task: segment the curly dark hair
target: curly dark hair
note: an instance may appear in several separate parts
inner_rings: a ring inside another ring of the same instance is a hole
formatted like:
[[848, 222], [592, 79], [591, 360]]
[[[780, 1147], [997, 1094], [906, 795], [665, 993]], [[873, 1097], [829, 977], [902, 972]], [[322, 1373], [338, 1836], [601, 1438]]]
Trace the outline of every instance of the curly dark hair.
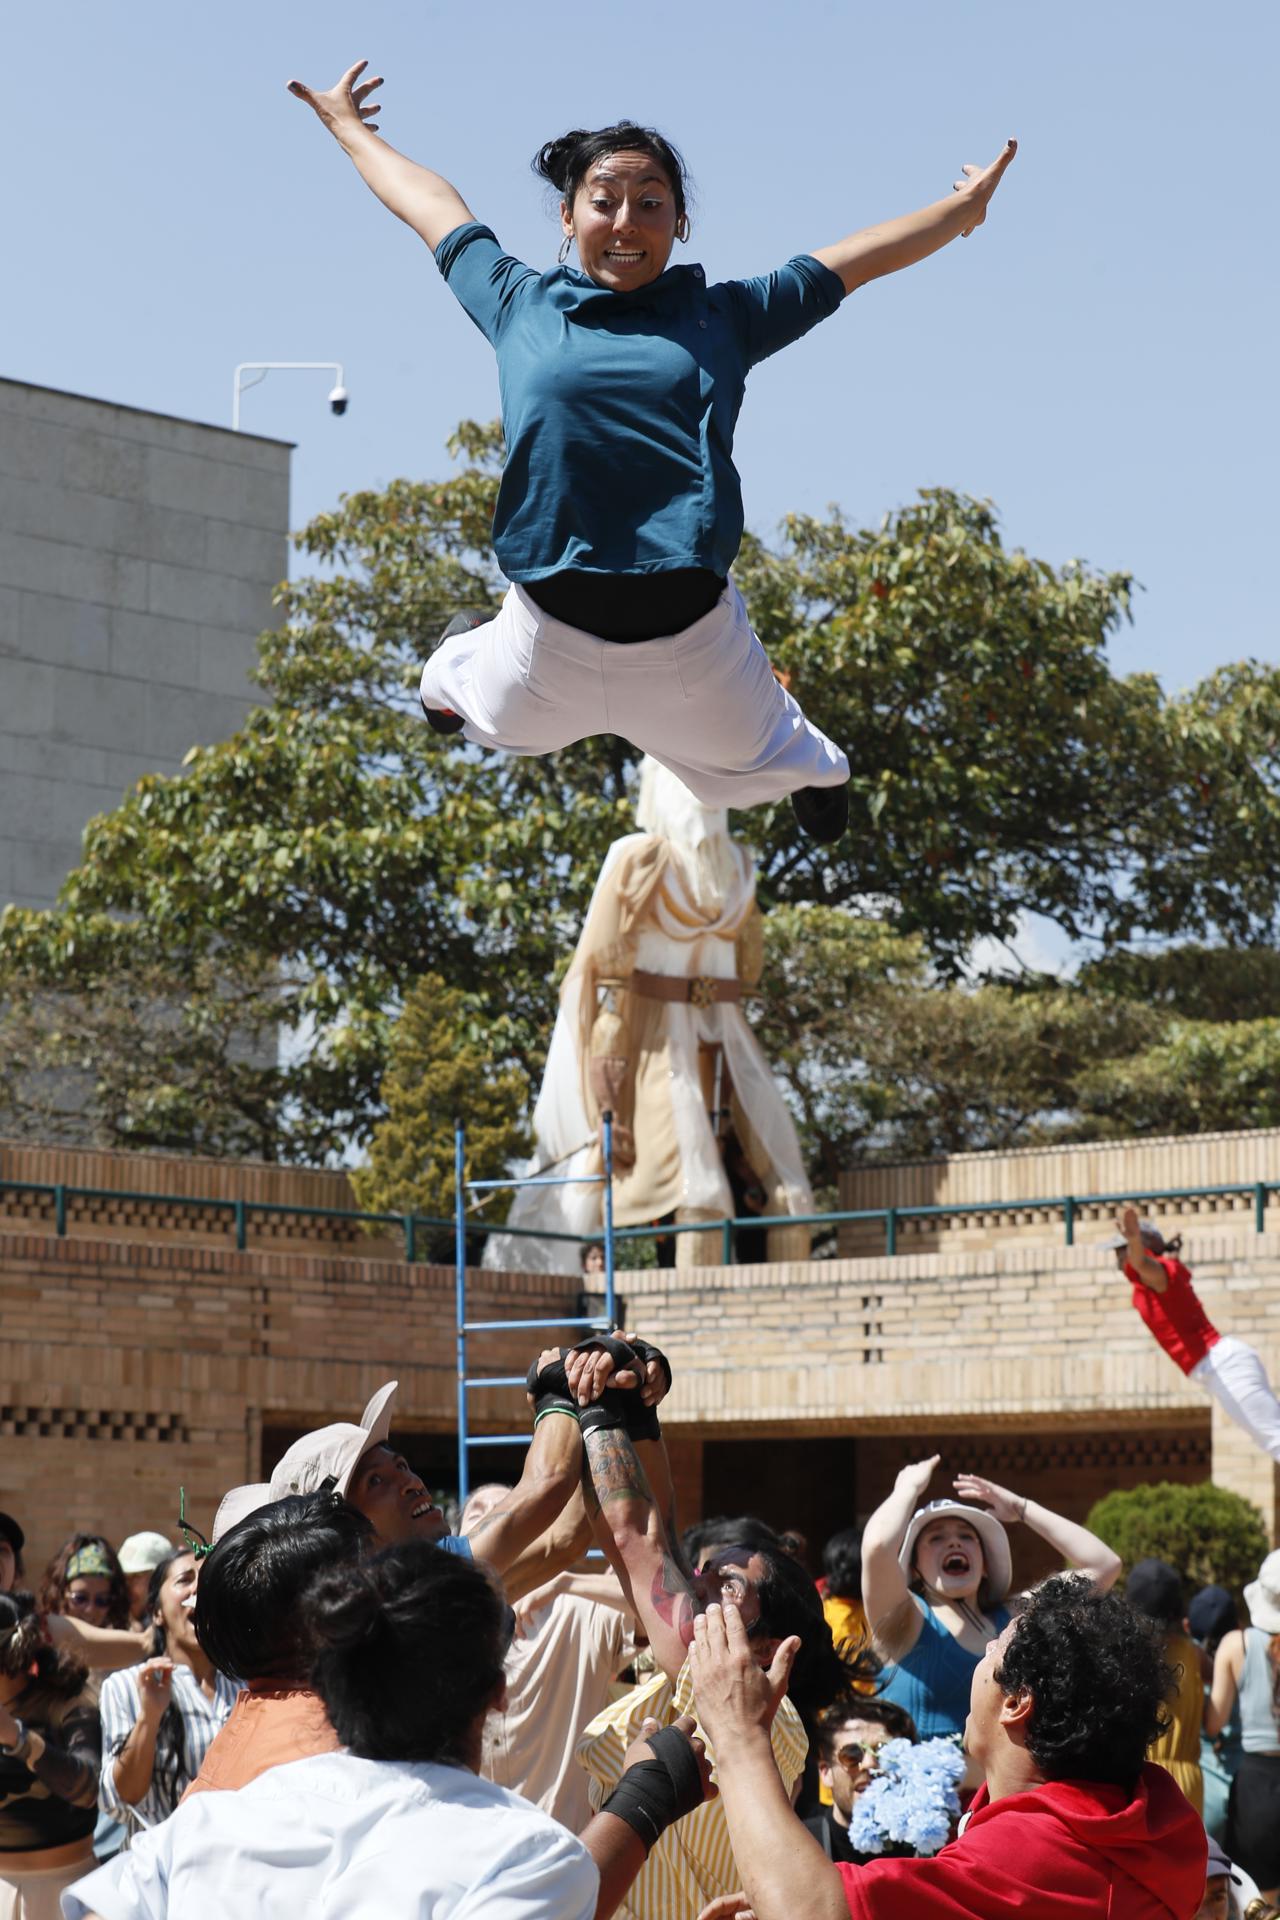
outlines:
[[993, 1680], [1007, 1696], [1026, 1691], [1034, 1702], [1025, 1743], [1030, 1755], [1047, 1779], [1083, 1779], [1117, 1784], [1133, 1790], [1150, 1745], [1167, 1726], [1167, 1704], [1176, 1686], [1176, 1671], [1167, 1663], [1161, 1631], [1115, 1592], [1099, 1593], [1082, 1574], [1053, 1575], [1032, 1593], [1017, 1621]]
[[78, 1532], [70, 1537], [48, 1563], [39, 1590], [37, 1604], [42, 1613], [60, 1614], [66, 1612], [67, 1566], [77, 1553], [88, 1547], [100, 1547], [109, 1559], [112, 1568], [109, 1593], [110, 1607], [106, 1619], [93, 1623], [116, 1629], [127, 1629], [130, 1624], [130, 1608], [128, 1587], [113, 1547], [104, 1537]]
[[29, 1592], [12, 1590], [0, 1595], [0, 1673], [9, 1678], [24, 1678], [29, 1689], [38, 1689], [52, 1699], [69, 1699], [78, 1696], [85, 1686], [88, 1677], [86, 1668], [71, 1656], [54, 1648], [46, 1638], [34, 1597]]

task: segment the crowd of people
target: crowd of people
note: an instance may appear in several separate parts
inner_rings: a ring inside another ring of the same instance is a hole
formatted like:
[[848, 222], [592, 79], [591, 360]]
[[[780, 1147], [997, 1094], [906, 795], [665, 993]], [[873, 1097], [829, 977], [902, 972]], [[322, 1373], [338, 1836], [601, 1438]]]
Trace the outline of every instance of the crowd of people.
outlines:
[[[181, 1536], [71, 1534], [36, 1581], [27, 1576], [21, 1519], [0, 1512], [0, 1920], [182, 1920], [246, 1906], [259, 1914], [498, 1914], [501, 1920], [841, 1920], [874, 1916], [1110, 1915], [1110, 1920], [1241, 1920], [1280, 1913], [1280, 1553], [1270, 1554], [1241, 1598], [1213, 1584], [1191, 1593], [1180, 1569], [1150, 1558], [1128, 1570], [1098, 1536], [1024, 1494], [967, 1471], [939, 1491], [939, 1455], [907, 1464], [867, 1522], [832, 1535], [815, 1578], [804, 1537], [749, 1512], [678, 1527], [659, 1409], [673, 1381], [667, 1358], [639, 1336], [618, 1334], [538, 1354], [527, 1375], [532, 1434], [519, 1482], [472, 1490], [454, 1525], [394, 1443], [395, 1381], [376, 1392], [360, 1417], [304, 1433], [262, 1482], [228, 1490], [205, 1538], [181, 1520]], [[1123, 1216], [1118, 1252], [1134, 1290], [1153, 1284], [1134, 1254], [1158, 1265], [1188, 1331], [1190, 1277], [1148, 1224]], [[1012, 1537], [1023, 1528], [1048, 1544], [1063, 1571], [1017, 1594]], [[608, 1564], [584, 1573], [584, 1551], [595, 1540]]]

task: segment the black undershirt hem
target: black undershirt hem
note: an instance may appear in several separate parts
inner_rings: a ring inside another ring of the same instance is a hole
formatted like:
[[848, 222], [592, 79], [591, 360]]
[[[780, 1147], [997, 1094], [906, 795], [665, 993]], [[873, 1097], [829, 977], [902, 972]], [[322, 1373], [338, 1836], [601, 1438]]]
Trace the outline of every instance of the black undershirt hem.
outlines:
[[707, 569], [689, 568], [650, 574], [597, 574], [569, 569], [523, 585], [523, 591], [549, 616], [602, 640], [617, 643], [640, 642], [679, 633], [712, 610], [726, 587], [726, 580]]

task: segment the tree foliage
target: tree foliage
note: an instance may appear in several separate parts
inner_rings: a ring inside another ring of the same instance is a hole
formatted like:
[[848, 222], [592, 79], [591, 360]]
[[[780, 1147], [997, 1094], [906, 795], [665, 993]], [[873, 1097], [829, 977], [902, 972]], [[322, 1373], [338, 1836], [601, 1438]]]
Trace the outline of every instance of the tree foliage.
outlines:
[[1145, 1556], [1163, 1560], [1182, 1573], [1188, 1598], [1200, 1586], [1217, 1583], [1239, 1592], [1246, 1582], [1253, 1580], [1270, 1547], [1261, 1513], [1243, 1497], [1207, 1481], [1193, 1486], [1163, 1482], [1110, 1493], [1092, 1506], [1085, 1524], [1119, 1554], [1127, 1572]]
[[[502, 1178], [514, 1158], [527, 1151], [528, 1141], [522, 1122], [531, 1094], [527, 1075], [516, 1065], [493, 1072], [485, 1045], [465, 1032], [466, 1006], [464, 994], [435, 974], [416, 980], [406, 995], [382, 1089], [386, 1112], [373, 1130], [366, 1164], [352, 1170], [351, 1180], [361, 1207], [368, 1212], [415, 1213], [450, 1220], [455, 1210], [454, 1122], [461, 1118], [466, 1130], [468, 1179]], [[501, 1205], [486, 1210], [486, 1218], [501, 1220], [506, 1210]], [[452, 1240], [447, 1233], [440, 1245], [451, 1252]]]
[[[181, 1146], [317, 1162], [369, 1141], [385, 1109], [382, 1086], [408, 982], [435, 975], [460, 994], [459, 1037], [483, 1052], [489, 1073], [538, 1071], [555, 1011], [554, 991], [608, 843], [631, 828], [635, 751], [619, 737], [593, 738], [547, 761], [483, 755], [422, 725], [415, 686], [428, 645], [458, 605], [496, 605], [501, 589], [488, 538], [503, 450], [497, 428], [466, 423], [451, 445], [462, 464], [450, 478], [349, 495], [298, 537], [318, 571], [280, 591], [281, 626], [262, 637], [259, 676], [266, 698], [228, 741], [194, 747], [179, 778], [148, 777], [86, 832], [83, 858], [53, 913], [9, 910], [0, 929], [0, 980], [27, 1070], [85, 1064], [92, 1132], [118, 1144]], [[1276, 775], [1280, 672], [1251, 666], [1225, 669], [1192, 693], [1165, 701], [1153, 678], [1115, 679], [1105, 644], [1129, 606], [1128, 576], [1050, 565], [1004, 547], [990, 505], [933, 489], [873, 530], [851, 530], [839, 517], [790, 519], [776, 547], [748, 539], [737, 572], [761, 636], [819, 724], [851, 749], [853, 826], [835, 849], [798, 839], [786, 804], [737, 817], [757, 854], [765, 906], [865, 909], [912, 947], [875, 959], [882, 932], [867, 930], [862, 957], [906, 979], [920, 1049], [939, 1049], [966, 1074], [985, 1047], [1017, 1051], [1022, 1014], [971, 998], [964, 1012], [990, 1019], [977, 1047], [950, 1020], [958, 1001], [925, 1007], [920, 984], [957, 975], [975, 940], [1008, 937], [1025, 909], [1111, 944], [1153, 935], [1260, 944], [1276, 936], [1280, 819]], [[861, 1103], [841, 1133], [818, 1078], [797, 1068], [796, 1099], [824, 1107], [824, 1152], [852, 1150], [880, 1124], [900, 1060], [864, 1050]], [[1025, 1089], [946, 1095], [920, 1068], [912, 1083], [930, 1118], [918, 1137], [955, 1143], [996, 1107], [1012, 1121], [1026, 1108]], [[291, 1036], [277, 1064], [240, 1046], [227, 1010], [240, 1006], [260, 1034], [266, 1008]], [[132, 1046], [125, 1011], [180, 987], [184, 1013]], [[1066, 1003], [1036, 1045], [1051, 1093], [1053, 1054], [1071, 1044]], [[1117, 994], [1116, 1024], [1141, 1025], [1137, 996]], [[22, 1093], [10, 1075], [8, 1126], [22, 1123]], [[833, 1064], [841, 1043], [833, 1025], [822, 1041]], [[821, 1027], [819, 974], [807, 999]]]

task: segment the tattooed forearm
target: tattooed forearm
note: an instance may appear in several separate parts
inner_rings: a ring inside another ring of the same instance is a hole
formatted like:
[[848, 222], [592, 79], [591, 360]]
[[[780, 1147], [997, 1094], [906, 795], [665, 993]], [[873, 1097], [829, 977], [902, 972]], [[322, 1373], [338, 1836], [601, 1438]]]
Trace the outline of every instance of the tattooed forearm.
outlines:
[[604, 1508], [617, 1501], [632, 1501], [652, 1507], [653, 1497], [646, 1474], [637, 1456], [633, 1443], [623, 1428], [591, 1429], [584, 1438], [592, 1486], [600, 1506]]

